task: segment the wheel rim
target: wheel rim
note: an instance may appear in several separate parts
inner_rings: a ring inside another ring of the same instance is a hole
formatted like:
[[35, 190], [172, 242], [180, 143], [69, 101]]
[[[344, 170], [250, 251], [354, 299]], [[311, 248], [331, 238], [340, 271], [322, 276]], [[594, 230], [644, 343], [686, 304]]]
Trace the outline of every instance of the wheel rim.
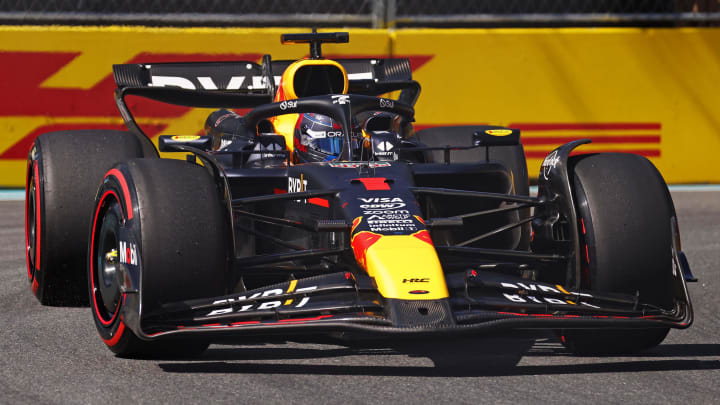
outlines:
[[102, 217], [102, 224], [95, 240], [96, 246], [94, 250], [92, 259], [94, 263], [92, 279], [96, 313], [102, 323], [108, 325], [114, 321], [119, 311], [122, 301], [121, 282], [120, 277], [118, 256], [119, 244], [119, 231], [122, 220], [122, 214], [118, 201], [114, 198], [109, 201]]

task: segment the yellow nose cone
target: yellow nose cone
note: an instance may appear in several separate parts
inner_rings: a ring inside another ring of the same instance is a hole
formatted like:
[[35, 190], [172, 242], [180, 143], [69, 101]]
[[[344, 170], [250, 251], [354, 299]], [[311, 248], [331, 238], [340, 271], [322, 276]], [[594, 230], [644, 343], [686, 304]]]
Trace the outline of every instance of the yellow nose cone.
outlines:
[[[434, 300], [448, 297], [448, 292], [442, 268], [436, 252], [427, 231], [423, 230], [411, 235], [381, 235], [372, 233], [374, 241], [361, 251], [355, 248], [356, 256], [360, 253], [362, 257], [357, 257], [359, 263], [365, 267], [369, 275], [373, 277], [382, 296], [387, 298], [413, 300]], [[356, 236], [362, 239], [365, 233], [372, 234], [369, 232], [360, 232]], [[353, 242], [358, 242], [353, 237]]]

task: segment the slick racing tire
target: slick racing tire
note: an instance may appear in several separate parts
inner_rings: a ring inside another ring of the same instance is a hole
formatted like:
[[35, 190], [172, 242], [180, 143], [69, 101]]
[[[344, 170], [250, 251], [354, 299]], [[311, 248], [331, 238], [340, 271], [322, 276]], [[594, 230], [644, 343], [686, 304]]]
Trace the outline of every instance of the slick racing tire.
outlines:
[[[581, 239], [582, 265], [581, 288], [599, 292], [637, 294], [640, 302], [664, 309], [673, 309], [672, 281], [672, 221], [674, 210], [664, 180], [650, 161], [638, 155], [618, 153], [604, 153], [572, 157], [570, 162], [573, 191], [575, 195]], [[561, 332], [563, 344], [576, 354], [617, 354], [638, 352], [661, 344], [668, 332], [668, 327], [641, 329], [565, 330]]]
[[210, 340], [182, 339], [142, 340], [138, 336], [149, 335], [158, 331], [152, 327], [162, 320], [161, 305], [173, 302], [225, 295], [231, 240], [228, 215], [222, 204], [213, 178], [204, 167], [179, 160], [161, 159], [137, 159], [119, 164], [107, 172], [97, 195], [91, 229], [88, 263], [88, 285], [90, 304], [97, 329], [102, 339], [112, 352], [123, 357], [189, 356], [205, 351]]
[[143, 156], [143, 151], [137, 138], [128, 132], [111, 130], [76, 130], [52, 132], [40, 135], [31, 148], [27, 162], [26, 185], [26, 245], [27, 275], [33, 293], [43, 305], [87, 305], [85, 260], [87, 256], [87, 230], [89, 225], [95, 193], [106, 171], [118, 162]]

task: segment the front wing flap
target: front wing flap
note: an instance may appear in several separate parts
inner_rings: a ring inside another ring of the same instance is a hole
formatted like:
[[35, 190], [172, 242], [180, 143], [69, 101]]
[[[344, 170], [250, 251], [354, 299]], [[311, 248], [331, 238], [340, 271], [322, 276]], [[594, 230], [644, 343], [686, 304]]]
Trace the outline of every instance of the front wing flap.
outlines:
[[620, 294], [600, 294], [589, 291], [571, 291], [561, 286], [524, 279], [499, 273], [468, 270], [446, 275], [450, 298], [438, 300], [395, 300], [382, 298], [370, 277], [349, 272], [336, 273], [296, 280], [232, 295], [166, 304], [158, 311], [141, 315], [139, 325], [130, 325], [140, 337], [150, 340], [181, 334], [219, 335], [224, 334], [259, 335], [338, 332], [435, 335], [440, 334], [470, 333], [496, 329], [527, 328], [638, 328], [661, 327], [686, 328], [692, 323], [693, 313], [683, 276], [676, 277], [677, 285], [674, 309], [668, 310], [641, 303], [636, 296]]

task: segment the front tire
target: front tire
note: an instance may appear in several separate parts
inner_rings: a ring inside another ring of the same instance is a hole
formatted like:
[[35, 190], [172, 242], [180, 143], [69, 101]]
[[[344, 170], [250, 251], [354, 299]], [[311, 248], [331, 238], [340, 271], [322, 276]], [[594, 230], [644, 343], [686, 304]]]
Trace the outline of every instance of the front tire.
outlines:
[[[665, 309], [672, 309], [672, 236], [671, 219], [674, 215], [672, 204], [668, 199], [667, 187], [662, 177], [650, 161], [638, 155], [615, 153], [605, 153], [571, 157], [570, 166], [581, 237], [581, 250], [584, 256], [581, 282], [584, 289], [609, 293], [638, 294], [639, 302]], [[656, 346], [661, 343], [669, 331], [667, 327], [641, 329], [563, 330], [562, 335], [563, 344], [576, 354], [616, 354], [637, 352]]]
[[231, 241], [228, 217], [219, 197], [214, 181], [204, 167], [177, 160], [151, 159], [136, 159], [119, 165], [110, 170], [98, 192], [91, 234], [89, 261], [88, 289], [95, 324], [102, 339], [111, 351], [123, 357], [187, 356], [202, 353], [210, 343], [208, 339], [167, 339], [155, 341], [142, 340], [137, 336], [154, 332], [146, 329], [143, 321], [147, 315], [158, 314], [165, 303], [225, 295]]

